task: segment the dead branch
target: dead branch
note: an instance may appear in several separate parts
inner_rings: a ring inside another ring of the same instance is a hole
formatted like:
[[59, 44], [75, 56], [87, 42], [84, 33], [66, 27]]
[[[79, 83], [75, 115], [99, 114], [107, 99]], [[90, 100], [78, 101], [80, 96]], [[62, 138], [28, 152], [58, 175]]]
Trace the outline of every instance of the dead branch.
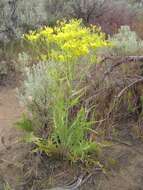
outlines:
[[125, 87], [125, 88], [121, 90], [119, 94], [118, 93], [117, 98], [120, 98], [124, 93], [126, 91], [133, 86], [138, 83], [143, 82], [143, 77], [133, 82], [129, 85]]
[[110, 56], [112, 57], [106, 57], [100, 62], [102, 63], [107, 61], [111, 61], [115, 63], [111, 65], [105, 73], [104, 71], [104, 74], [103, 79], [107, 78], [105, 77], [107, 76], [117, 67], [123, 64], [127, 64], [131, 62], [143, 62], [143, 56], [127, 56], [123, 57], [115, 56], [117, 57]]

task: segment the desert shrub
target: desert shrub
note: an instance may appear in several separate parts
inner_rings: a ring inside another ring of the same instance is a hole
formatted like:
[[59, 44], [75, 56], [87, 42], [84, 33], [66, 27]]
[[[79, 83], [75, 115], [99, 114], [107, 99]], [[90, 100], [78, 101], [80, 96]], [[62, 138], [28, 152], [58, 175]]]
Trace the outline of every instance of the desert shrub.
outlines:
[[0, 80], [5, 83], [6, 82], [14, 81], [18, 80], [15, 78], [19, 76], [20, 66], [21, 68], [18, 58], [18, 54], [22, 51], [22, 47], [21, 40], [14, 40], [16, 41], [5, 42], [1, 43], [0, 46], [0, 78], [1, 78]]
[[[83, 98], [87, 91], [86, 80], [86, 76], [92, 64], [97, 62], [96, 52], [98, 48], [110, 45], [105, 39], [105, 35], [96, 27], [87, 28], [82, 24], [81, 20], [72, 20], [68, 22], [64, 21], [58, 22], [54, 28], [46, 27], [37, 31], [25, 35], [25, 38], [33, 48], [38, 60], [42, 60], [42, 63], [35, 65], [31, 68], [26, 68], [26, 77], [24, 84], [22, 98], [34, 118], [40, 122], [38, 130], [40, 131], [43, 128], [41, 137], [33, 138], [39, 149], [50, 155], [57, 154], [61, 155], [67, 159], [74, 161], [81, 160], [85, 160], [88, 154], [92, 149], [96, 150], [98, 146], [98, 143], [93, 142], [88, 139], [88, 135], [92, 130], [92, 126], [93, 122], [92, 119], [88, 118], [88, 110], [83, 102]], [[40, 126], [42, 123], [42, 128]]]
[[45, 0], [40, 2], [35, 0], [36, 1], [31, 0], [27, 1], [23, 0], [19, 1], [15, 0], [9, 1], [1, 0], [0, 5], [0, 40], [3, 41], [8, 41], [14, 39], [20, 38], [23, 33], [28, 31], [28, 29], [36, 28], [42, 25], [42, 24], [46, 19], [46, 13], [44, 10], [44, 4]]
[[131, 30], [130, 26], [121, 26], [117, 33], [112, 36], [109, 36], [109, 40], [112, 45], [111, 47], [104, 47], [99, 51], [99, 55], [107, 56], [125, 56], [142, 55], [142, 51], [143, 43], [142, 39], [139, 38], [136, 32]]
[[113, 0], [91, 0], [87, 1], [83, 0], [73, 0], [66, 3], [64, 3], [69, 5], [68, 12], [71, 17], [78, 18], [78, 19], [82, 18], [85, 23], [88, 24], [93, 24], [100, 25], [105, 33], [112, 35], [116, 33], [117, 33], [117, 31], [122, 25], [126, 25], [133, 26], [134, 23], [137, 22], [136, 18], [137, 18], [141, 9], [139, 7], [137, 2], [128, 1], [120, 0], [119, 1]]
[[44, 4], [45, 9], [47, 16], [47, 21], [48, 25], [53, 26], [55, 25], [57, 20], [60, 19], [64, 18], [64, 17], [68, 18], [66, 17], [70, 17], [70, 8], [69, 4], [70, 0], [63, 0], [55, 1], [57, 0], [50, 1], [52, 0], [46, 0]]
[[49, 118], [49, 114], [48, 116], [49, 110], [49, 105], [51, 101], [50, 101], [52, 97], [50, 93], [51, 89], [50, 90], [51, 86], [52, 80], [53, 79], [49, 78], [48, 72], [49, 68], [49, 64], [41, 63], [40, 64], [34, 65], [30, 68], [26, 67], [24, 74], [26, 79], [24, 80], [23, 89], [21, 92], [20, 98], [23, 103], [28, 107], [28, 110], [33, 114], [34, 120], [37, 122], [33, 122], [36, 124], [35, 127], [39, 125], [39, 127], [43, 127], [47, 125]]
[[142, 53], [143, 43], [143, 41], [137, 36], [136, 32], [132, 31], [131, 30], [129, 26], [122, 26], [119, 30], [117, 34], [116, 34], [111, 37], [111, 41], [113, 45], [113, 49], [112, 47], [113, 52], [117, 55], [137, 55]]

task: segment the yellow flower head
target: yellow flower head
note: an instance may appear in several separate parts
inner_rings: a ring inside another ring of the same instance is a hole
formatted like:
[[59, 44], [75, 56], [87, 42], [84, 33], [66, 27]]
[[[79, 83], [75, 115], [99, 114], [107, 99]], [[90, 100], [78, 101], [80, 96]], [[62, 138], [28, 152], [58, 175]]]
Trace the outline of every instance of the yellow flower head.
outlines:
[[58, 21], [57, 20], [57, 25], [53, 28], [48, 26], [40, 29], [39, 31], [35, 32], [35, 31], [25, 35], [25, 39], [32, 43], [33, 47], [34, 45], [36, 50], [36, 53], [39, 53], [38, 57], [42, 57], [42, 60], [53, 58], [52, 59], [58, 60], [63, 62], [67, 61], [67, 57], [69, 62], [70, 61], [76, 60], [81, 57], [89, 55], [91, 51], [95, 51], [96, 53], [96, 49], [102, 47], [111, 45], [105, 40], [105, 36], [101, 31], [101, 29], [96, 26], [85, 27], [82, 23], [82, 20], [73, 19], [68, 22], [66, 20]]

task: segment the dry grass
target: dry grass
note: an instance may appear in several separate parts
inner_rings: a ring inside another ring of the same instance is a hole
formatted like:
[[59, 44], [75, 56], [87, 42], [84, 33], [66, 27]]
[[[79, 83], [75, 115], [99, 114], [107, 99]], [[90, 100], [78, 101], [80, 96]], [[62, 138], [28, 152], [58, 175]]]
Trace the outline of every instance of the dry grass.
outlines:
[[111, 135], [112, 133], [112, 128], [114, 131], [114, 124], [122, 118], [130, 117], [128, 116], [134, 117], [135, 121], [141, 120], [142, 112], [142, 98], [143, 94], [142, 90], [143, 82], [141, 63], [137, 61], [129, 61], [124, 62], [125, 58], [119, 60], [114, 58], [113, 60], [111, 59], [105, 61], [91, 69], [90, 73], [87, 77], [87, 81], [88, 89], [87, 94], [84, 100], [86, 106], [91, 108], [89, 115], [89, 117], [96, 118], [96, 123], [94, 127], [98, 134]]

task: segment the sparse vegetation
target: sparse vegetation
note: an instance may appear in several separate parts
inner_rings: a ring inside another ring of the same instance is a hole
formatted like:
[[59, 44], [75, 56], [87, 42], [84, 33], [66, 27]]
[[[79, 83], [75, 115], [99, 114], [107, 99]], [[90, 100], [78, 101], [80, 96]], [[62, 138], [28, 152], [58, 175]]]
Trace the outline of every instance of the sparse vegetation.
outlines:
[[[44, 0], [37, 6], [36, 1], [30, 1], [26, 2], [17, 0], [11, 0], [8, 2], [0, 2], [0, 25], [0, 84], [6, 85], [8, 81], [18, 87], [17, 96], [24, 109], [20, 119], [15, 122], [15, 126], [23, 132], [21, 141], [16, 142], [16, 148], [21, 142], [28, 147], [27, 153], [20, 166], [16, 164], [16, 167], [20, 167], [20, 172], [24, 173], [22, 181], [16, 188], [6, 179], [7, 183], [3, 185], [4, 189], [10, 189], [11, 187], [15, 190], [20, 188], [25, 189], [43, 189], [52, 187], [53, 178], [52, 175], [68, 169], [73, 172], [73, 176], [78, 174], [77, 181], [66, 187], [79, 187], [90, 177], [99, 171], [106, 176], [108, 171], [113, 170], [120, 165], [120, 156], [117, 149], [122, 149], [119, 153], [126, 151], [128, 152], [131, 147], [134, 152], [134, 146], [142, 145], [143, 133], [143, 92], [142, 88], [143, 78], [143, 67], [142, 12], [143, 6], [142, 1], [104, 0], [91, 0], [87, 1], [81, 0], [58, 0]], [[8, 152], [10, 149], [2, 135], [1, 142]], [[2, 158], [3, 163], [7, 162], [11, 167], [12, 163]], [[135, 154], [140, 154], [137, 150]]]

